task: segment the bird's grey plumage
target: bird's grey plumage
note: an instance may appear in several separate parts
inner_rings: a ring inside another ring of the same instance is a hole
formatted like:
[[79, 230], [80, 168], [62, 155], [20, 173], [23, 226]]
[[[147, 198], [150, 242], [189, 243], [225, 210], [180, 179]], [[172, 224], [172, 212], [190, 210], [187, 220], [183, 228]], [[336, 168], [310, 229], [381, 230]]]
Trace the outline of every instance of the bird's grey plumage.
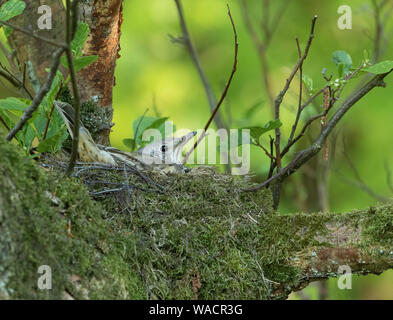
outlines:
[[[78, 151], [81, 161], [88, 162], [93, 162], [104, 163], [112, 165], [122, 165], [124, 164], [136, 166], [143, 169], [147, 169], [156, 167], [171, 166], [176, 169], [185, 170], [182, 164], [181, 153], [184, 146], [189, 141], [195, 136], [196, 132], [192, 132], [182, 137], [178, 138], [173, 137], [160, 140], [151, 143], [136, 152], [131, 153], [114, 148], [100, 145], [95, 143], [89, 131], [81, 123], [79, 133], [80, 134]], [[56, 101], [55, 105], [66, 125], [69, 133], [73, 138], [74, 120], [74, 109], [68, 103]]]

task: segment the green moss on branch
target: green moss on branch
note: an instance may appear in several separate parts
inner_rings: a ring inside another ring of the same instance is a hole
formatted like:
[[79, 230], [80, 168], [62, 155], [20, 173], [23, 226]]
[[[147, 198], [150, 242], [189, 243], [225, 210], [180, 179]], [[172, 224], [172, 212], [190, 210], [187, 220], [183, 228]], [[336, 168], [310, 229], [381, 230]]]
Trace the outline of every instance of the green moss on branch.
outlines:
[[[249, 182], [202, 168], [197, 168], [186, 174], [144, 173], [149, 180], [164, 187], [162, 194], [151, 187], [148, 192], [139, 190], [144, 186], [139, 175], [129, 175], [129, 192], [104, 198], [97, 202], [92, 201], [80, 180], [65, 179], [61, 174], [40, 168], [31, 160], [26, 159], [15, 146], [0, 139], [0, 295], [6, 298], [62, 298], [71, 296], [75, 298], [127, 299], [195, 299], [261, 299], [284, 298], [293, 290], [301, 288], [312, 280], [337, 276], [338, 265], [347, 264], [357, 273], [379, 273], [393, 265], [393, 205], [343, 214], [303, 214], [279, 215], [273, 213], [270, 190], [263, 189], [253, 193], [241, 191]], [[41, 264], [52, 267], [53, 289], [47, 291], [37, 289], [38, 268]], [[94, 171], [82, 181], [104, 180], [110, 178], [112, 182], [124, 182], [125, 176], [121, 169], [119, 174]]]

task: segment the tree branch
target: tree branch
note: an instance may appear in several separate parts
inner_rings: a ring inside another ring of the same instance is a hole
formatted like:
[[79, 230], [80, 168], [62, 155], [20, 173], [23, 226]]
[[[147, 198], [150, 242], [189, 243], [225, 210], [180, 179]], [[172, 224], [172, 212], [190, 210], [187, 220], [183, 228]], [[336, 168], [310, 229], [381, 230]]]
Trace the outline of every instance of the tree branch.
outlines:
[[26, 29], [8, 22], [0, 20], [0, 25], [2, 24], [10, 27], [17, 31], [24, 33], [26, 35], [35, 39], [51, 45], [59, 48], [63, 48], [63, 49], [67, 48], [67, 44], [66, 43], [58, 42], [49, 38], [47, 38], [43, 36], [38, 35], [37, 32]]
[[295, 157], [283, 170], [264, 182], [254, 187], [244, 190], [247, 191], [253, 191], [262, 188], [274, 180], [282, 181], [295, 172], [305, 163], [319, 152], [327, 138], [333, 129], [349, 109], [375, 87], [385, 87], [384, 78], [393, 71], [392, 70], [383, 74], [377, 75], [364, 85], [361, 89], [357, 91], [345, 101], [332, 117], [326, 126], [322, 130], [311, 146], [299, 152]]
[[66, 21], [66, 42], [69, 44], [66, 51], [66, 55], [70, 72], [70, 76], [71, 80], [74, 102], [75, 117], [73, 129], [73, 140], [71, 156], [69, 164], [67, 171], [67, 175], [71, 175], [73, 171], [78, 156], [79, 140], [80, 118], [80, 95], [77, 80], [76, 73], [73, 61], [72, 51], [70, 45], [73, 38], [76, 23], [77, 15], [76, 13], [77, 9], [77, 2], [80, 0], [73, 0], [72, 7], [71, 6], [71, 0], [67, 0]]
[[[310, 282], [340, 276], [339, 267], [344, 266], [349, 267], [352, 274], [378, 274], [393, 267], [393, 254], [390, 237], [393, 236], [387, 229], [388, 222], [393, 215], [393, 205], [388, 205], [349, 213], [328, 214], [316, 213], [278, 216], [271, 222], [262, 226], [263, 230], [267, 230], [277, 224], [285, 226], [289, 233], [285, 241], [303, 241], [309, 245], [289, 253], [286, 262], [281, 263], [283, 268], [294, 268], [294, 275], [287, 280], [278, 284], [274, 283], [270, 284], [271, 298], [286, 298], [290, 292], [300, 290], [307, 286]], [[271, 243], [275, 250], [283, 250], [275, 246]], [[282, 236], [276, 235], [282, 240]], [[276, 283], [278, 279], [273, 279]]]

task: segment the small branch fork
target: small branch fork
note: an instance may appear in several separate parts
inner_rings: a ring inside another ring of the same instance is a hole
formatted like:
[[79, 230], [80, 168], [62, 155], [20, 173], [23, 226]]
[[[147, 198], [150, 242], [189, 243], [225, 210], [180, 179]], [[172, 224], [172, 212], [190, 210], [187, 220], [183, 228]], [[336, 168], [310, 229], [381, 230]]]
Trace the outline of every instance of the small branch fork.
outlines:
[[[326, 77], [324, 70], [322, 74], [327, 83], [324, 87], [302, 104], [302, 94], [303, 88], [302, 79], [300, 79], [299, 96], [299, 102], [296, 117], [287, 143], [284, 148], [280, 150], [281, 133], [279, 128], [276, 129], [274, 142], [275, 154], [274, 162], [271, 157], [271, 164], [268, 177], [264, 182], [245, 190], [246, 191], [254, 191], [267, 186], [273, 181], [277, 181], [275, 187], [278, 187], [278, 191], [273, 190], [279, 194], [282, 181], [296, 171], [307, 161], [319, 152], [323, 148], [327, 154], [326, 139], [341, 118], [351, 107], [365, 95], [374, 88], [380, 86], [385, 86], [384, 79], [392, 70], [384, 74], [378, 75], [373, 78], [348, 98], [328, 121], [327, 116], [329, 112], [340, 98], [345, 86], [348, 81], [359, 73], [364, 66], [361, 64], [356, 70], [348, 74], [345, 78], [345, 82], [337, 88], [333, 89], [330, 82], [331, 78]], [[302, 77], [303, 70], [303, 64], [306, 59], [314, 37], [314, 33], [317, 16], [315, 16], [312, 21], [310, 35], [304, 52], [301, 51], [298, 39], [296, 41], [299, 55], [299, 59], [288, 79], [283, 89], [277, 97], [274, 104], [275, 119], [279, 121], [280, 113], [280, 107], [284, 97], [288, 90], [293, 79], [298, 71]], [[296, 142], [303, 137], [308, 127], [315, 121], [322, 118], [325, 124], [322, 126], [321, 133], [309, 147], [299, 152], [291, 162], [283, 169], [281, 163], [282, 159]], [[325, 99], [323, 112], [313, 116], [308, 119], [299, 133], [296, 136], [296, 131], [298, 126], [301, 114], [306, 107], [322, 94], [324, 94]], [[275, 198], [275, 206], [277, 208], [279, 196]], [[276, 174], [273, 173], [276, 168]]]
[[237, 69], [238, 57], [238, 37], [235, 24], [231, 13], [229, 5], [227, 5], [228, 11], [228, 15], [230, 19], [232, 25], [234, 36], [234, 61], [232, 70], [223, 92], [220, 99], [212, 113], [209, 119], [204, 128], [203, 132], [194, 145], [187, 153], [183, 160], [183, 164], [186, 162], [190, 155], [196, 148], [206, 135], [206, 132], [218, 111], [224, 100], [227, 94], [235, 73]]
[[309, 147], [299, 152], [289, 164], [279, 172], [262, 183], [244, 190], [246, 191], [254, 191], [264, 187], [274, 180], [282, 181], [296, 171], [305, 163], [319, 152], [322, 148], [327, 138], [340, 120], [351, 107], [373, 89], [376, 87], [385, 87], [384, 78], [392, 72], [393, 70], [391, 70], [383, 74], [376, 75], [362, 87], [348, 98], [339, 108], [331, 118], [325, 127], [323, 127], [319, 135]]
[[0, 25], [10, 26], [16, 31], [21, 32], [33, 38], [51, 45], [58, 48], [53, 55], [53, 62], [46, 81], [33, 98], [24, 85], [24, 80], [22, 82], [5, 70], [0, 70], [0, 75], [6, 79], [13, 85], [18, 88], [24, 88], [33, 100], [30, 106], [26, 109], [16, 125], [7, 133], [6, 140], [11, 141], [24, 126], [32, 116], [42, 102], [45, 96], [50, 90], [60, 64], [60, 59], [64, 52], [66, 55], [70, 71], [70, 75], [74, 98], [75, 120], [73, 144], [70, 163], [67, 172], [67, 176], [72, 173], [76, 162], [79, 137], [80, 111], [80, 96], [77, 84], [76, 73], [73, 62], [71, 47], [71, 42], [75, 34], [77, 23], [77, 9], [79, 0], [66, 0], [66, 37], [65, 42], [59, 42], [39, 35], [35, 32], [15, 25], [11, 23], [0, 20]]

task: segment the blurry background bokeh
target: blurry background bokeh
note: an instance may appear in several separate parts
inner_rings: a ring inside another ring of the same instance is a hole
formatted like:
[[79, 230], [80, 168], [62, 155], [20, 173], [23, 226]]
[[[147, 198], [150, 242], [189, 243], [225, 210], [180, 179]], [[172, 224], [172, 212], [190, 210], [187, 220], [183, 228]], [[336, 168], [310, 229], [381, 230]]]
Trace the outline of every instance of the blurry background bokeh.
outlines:
[[[174, 0], [125, 0], [121, 42], [121, 57], [117, 63], [114, 97], [114, 124], [111, 142], [115, 147], [126, 149], [121, 140], [132, 137], [132, 122], [148, 109], [147, 116], [168, 116], [178, 128], [202, 129], [209, 117], [210, 110], [201, 81], [187, 51], [183, 45], [171, 42], [170, 34], [175, 37], [182, 35]], [[326, 186], [325, 199], [331, 212], [342, 212], [376, 205], [380, 201], [393, 196], [393, 192], [388, 185], [390, 174], [393, 170], [393, 75], [386, 78], [387, 88], [377, 88], [348, 112], [330, 140], [331, 148], [329, 169], [325, 180], [320, 182]], [[332, 53], [337, 50], [344, 50], [351, 54], [355, 67], [361, 62], [365, 48], [372, 55], [374, 46], [375, 20], [372, 1], [368, 0], [335, 1], [321, 1], [293, 0], [288, 3], [273, 36], [267, 54], [270, 81], [275, 95], [282, 89], [299, 55], [294, 38], [298, 37], [303, 49], [308, 38], [312, 16], [318, 15], [315, 38], [308, 57], [304, 65], [304, 73], [314, 79], [314, 88], [319, 89], [325, 84], [320, 72], [326, 67], [328, 74], [336, 74], [336, 67], [332, 60]], [[244, 22], [239, 0], [182, 0], [183, 8], [190, 33], [199, 55], [202, 66], [218, 98], [233, 67], [233, 34], [226, 7], [228, 1], [238, 30], [239, 46], [238, 68], [226, 100], [221, 108], [221, 117], [234, 128], [246, 125], [263, 125], [272, 119], [272, 113], [263, 83], [259, 58]], [[393, 299], [393, 271], [388, 271], [381, 275], [353, 277], [352, 290], [338, 290], [336, 278], [323, 285], [311, 285], [301, 293], [292, 294], [291, 298], [318, 298], [321, 291], [326, 290], [328, 299]], [[311, 212], [321, 210], [318, 205], [319, 159], [301, 170], [286, 181], [279, 209], [280, 213], [302, 211]], [[283, 136], [288, 138], [297, 107], [298, 79], [296, 77], [282, 105]], [[264, 179], [269, 168], [269, 160], [260, 149], [251, 147], [251, 164], [259, 182]], [[393, 44], [389, 41], [393, 35], [393, 15], [391, 10], [386, 25], [380, 60], [393, 60]], [[264, 13], [263, 0], [246, 0], [250, 17], [257, 32], [261, 31], [260, 21]], [[337, 27], [338, 9], [342, 5], [351, 5], [353, 17], [352, 30], [341, 30]], [[271, 16], [279, 9], [284, 0], [270, 1]], [[1, 83], [0, 98], [14, 94]], [[251, 117], [246, 117], [247, 110], [258, 104]], [[344, 97], [355, 88], [356, 84], [345, 88]], [[320, 128], [317, 124], [311, 131], [311, 136], [315, 136]], [[301, 146], [308, 145], [310, 137], [304, 136]], [[268, 136], [261, 140], [268, 146]], [[393, 1], [387, 1], [387, 10]], [[316, 112], [310, 107], [309, 114]]]

